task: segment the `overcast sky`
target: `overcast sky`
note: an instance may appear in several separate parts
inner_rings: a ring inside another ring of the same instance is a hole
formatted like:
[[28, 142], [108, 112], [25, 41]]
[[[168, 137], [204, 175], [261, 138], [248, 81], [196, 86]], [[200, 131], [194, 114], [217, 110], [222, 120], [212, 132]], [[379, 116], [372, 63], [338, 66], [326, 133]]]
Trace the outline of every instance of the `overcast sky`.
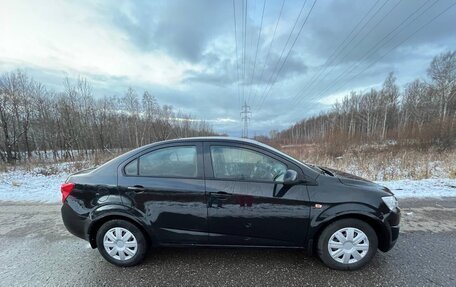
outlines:
[[[303, 118], [329, 108], [338, 99], [351, 90], [365, 90], [381, 85], [388, 72], [393, 71], [402, 85], [416, 78], [426, 78], [426, 70], [433, 56], [443, 52], [456, 49], [456, 6], [453, 0], [430, 1], [420, 0], [362, 0], [357, 1], [295, 0], [235, 0], [219, 1], [210, 0], [150, 1], [15, 1], [0, 0], [0, 73], [22, 69], [52, 89], [60, 91], [64, 77], [86, 77], [92, 84], [97, 95], [122, 95], [130, 85], [140, 93], [147, 88], [162, 104], [171, 104], [178, 110], [209, 121], [218, 132], [239, 135], [241, 130], [240, 105], [245, 100], [251, 107], [250, 135], [265, 133], [272, 129], [282, 129]], [[235, 42], [235, 25], [237, 38]]]

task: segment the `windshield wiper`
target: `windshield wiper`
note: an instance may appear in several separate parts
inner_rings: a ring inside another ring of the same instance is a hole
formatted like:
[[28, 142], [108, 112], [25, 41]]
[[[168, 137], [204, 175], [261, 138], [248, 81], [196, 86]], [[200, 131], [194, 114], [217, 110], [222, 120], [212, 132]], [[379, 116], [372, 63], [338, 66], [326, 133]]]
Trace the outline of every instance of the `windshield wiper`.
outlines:
[[329, 176], [334, 176], [334, 174], [328, 170], [323, 168], [319, 167], [320, 171], [321, 169], [323, 173], [326, 174], [331, 175]]
[[312, 164], [308, 164], [308, 166], [320, 173], [323, 174], [327, 173], [324, 171], [324, 170], [317, 166]]

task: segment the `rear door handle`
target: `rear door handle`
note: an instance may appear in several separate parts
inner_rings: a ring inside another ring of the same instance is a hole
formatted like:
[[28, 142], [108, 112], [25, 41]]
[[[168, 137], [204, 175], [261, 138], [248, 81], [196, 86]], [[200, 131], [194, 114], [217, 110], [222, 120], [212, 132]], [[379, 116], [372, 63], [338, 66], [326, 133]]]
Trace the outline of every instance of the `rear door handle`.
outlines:
[[137, 192], [144, 192], [145, 188], [143, 186], [139, 185], [136, 185], [132, 186], [126, 187], [130, 190]]

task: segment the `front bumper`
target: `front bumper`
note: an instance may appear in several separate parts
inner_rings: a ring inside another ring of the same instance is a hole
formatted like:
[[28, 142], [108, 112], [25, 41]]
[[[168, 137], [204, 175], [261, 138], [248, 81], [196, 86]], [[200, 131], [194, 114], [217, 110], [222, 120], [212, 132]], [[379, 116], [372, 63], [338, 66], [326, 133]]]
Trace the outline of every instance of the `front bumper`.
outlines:
[[401, 212], [399, 208], [397, 208], [385, 215], [383, 222], [384, 222], [384, 232], [382, 240], [379, 241], [379, 249], [384, 252], [391, 250], [395, 245], [399, 236]]

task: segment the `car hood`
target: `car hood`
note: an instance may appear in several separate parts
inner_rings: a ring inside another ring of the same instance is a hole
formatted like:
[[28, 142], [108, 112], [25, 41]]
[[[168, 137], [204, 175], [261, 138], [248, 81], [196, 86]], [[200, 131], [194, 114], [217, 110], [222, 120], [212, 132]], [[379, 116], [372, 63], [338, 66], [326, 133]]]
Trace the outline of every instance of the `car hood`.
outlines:
[[320, 167], [323, 169], [328, 171], [338, 178], [340, 182], [346, 185], [357, 186], [371, 189], [370, 188], [383, 191], [389, 194], [393, 194], [389, 189], [376, 183], [355, 175], [347, 173], [342, 171], [329, 168], [325, 167]]
[[373, 182], [355, 175], [351, 174], [338, 170], [330, 168], [324, 167], [320, 167], [321, 169], [326, 170], [333, 174], [334, 176], [338, 178], [342, 181], [346, 181], [347, 183], [351, 183], [352, 181], [359, 182], [375, 184]]

